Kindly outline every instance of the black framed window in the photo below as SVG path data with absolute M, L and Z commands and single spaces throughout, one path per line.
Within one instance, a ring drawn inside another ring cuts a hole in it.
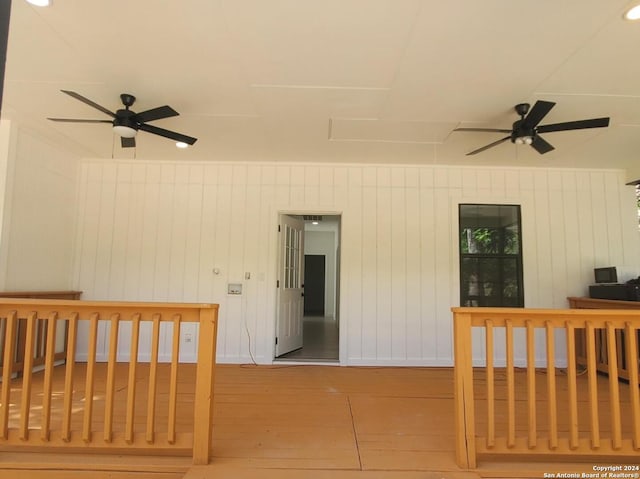
M 522 261 L 521 212 L 519 205 L 459 204 L 460 287 L 460 306 L 511 307 L 524 307 L 524 299 Z

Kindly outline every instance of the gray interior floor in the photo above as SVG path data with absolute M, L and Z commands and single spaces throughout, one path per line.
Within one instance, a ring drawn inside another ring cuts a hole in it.
M 338 361 L 339 357 L 339 332 L 337 322 L 333 317 L 312 316 L 303 318 L 303 347 L 279 357 L 276 359 L 281 359 L 301 361 L 314 361 L 318 360 L 327 361 Z

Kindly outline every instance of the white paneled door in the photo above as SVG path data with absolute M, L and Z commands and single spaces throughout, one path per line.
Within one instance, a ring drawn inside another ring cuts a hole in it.
M 302 326 L 303 322 L 304 294 L 303 286 L 304 272 L 304 221 L 288 215 L 281 215 L 279 226 L 279 239 L 278 298 L 276 349 L 276 357 L 280 356 L 303 346 L 303 333 Z

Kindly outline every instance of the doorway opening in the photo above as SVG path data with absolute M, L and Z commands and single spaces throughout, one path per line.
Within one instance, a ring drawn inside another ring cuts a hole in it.
M 340 215 L 284 215 L 280 215 L 278 286 L 275 360 L 290 361 L 306 361 L 339 362 L 339 334 L 340 330 L 339 305 L 340 225 Z M 290 279 L 296 277 L 300 278 L 299 285 Z M 301 337 L 291 340 L 296 334 Z

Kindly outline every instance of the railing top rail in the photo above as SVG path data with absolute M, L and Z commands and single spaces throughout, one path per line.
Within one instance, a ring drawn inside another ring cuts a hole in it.
M 56 295 L 60 295 L 81 294 L 83 291 L 71 290 L 25 290 L 21 291 L 0 291 L 0 297 L 5 298 L 23 298 L 26 296 L 32 296 Z
M 122 301 L 97 301 L 75 300 L 47 299 L 34 299 L 12 298 L 0 298 L 0 306 L 11 305 L 35 304 L 50 305 L 48 304 L 59 305 L 66 305 L 88 307 L 104 307 L 147 308 L 154 309 L 173 308 L 190 309 L 217 308 L 218 304 L 206 303 L 189 303 L 167 302 L 144 302 Z
M 454 313 L 468 314 L 474 316 L 519 317 L 534 316 L 542 316 L 555 317 L 564 316 L 568 317 L 581 316 L 612 316 L 610 315 L 629 317 L 640 317 L 640 310 L 628 309 L 556 309 L 520 308 L 479 307 L 452 307 L 451 310 Z
M 550 322 L 554 327 L 563 326 L 568 320 L 577 327 L 583 327 L 588 321 L 596 327 L 600 327 L 609 322 L 618 328 L 623 327 L 628 322 L 640 325 L 640 310 L 610 309 L 551 309 L 505 308 L 463 307 L 451 307 L 455 321 L 462 321 L 469 320 L 472 326 L 483 326 L 487 320 L 491 320 L 496 326 L 501 326 L 508 320 L 515 326 L 523 326 L 528 321 L 538 328 Z
M 609 304 L 613 306 L 617 309 L 621 306 L 624 307 L 620 309 L 625 309 L 624 306 L 629 306 L 628 310 L 629 309 L 637 309 L 640 305 L 639 301 L 605 299 L 596 298 L 570 296 L 566 298 L 570 301 L 577 301 L 581 303 L 596 303 L 600 305 L 603 304 Z
M 183 321 L 198 322 L 200 310 L 217 310 L 219 304 L 142 302 L 63 300 L 49 299 L 30 299 L 0 298 L 0 317 L 4 317 L 8 312 L 15 311 L 19 317 L 25 317 L 35 311 L 41 316 L 56 312 L 62 319 L 75 313 L 82 319 L 87 319 L 96 313 L 102 319 L 107 319 L 114 314 L 120 314 L 122 319 L 131 319 L 134 315 L 139 314 L 143 320 L 147 320 L 156 314 L 160 314 L 163 320 L 169 320 L 175 315 L 180 315 Z

